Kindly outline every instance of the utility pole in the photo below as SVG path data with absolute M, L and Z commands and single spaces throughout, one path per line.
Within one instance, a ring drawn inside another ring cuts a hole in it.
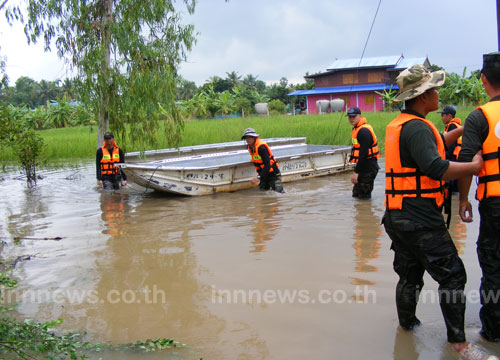
M 500 0 L 498 0 L 496 1 L 497 9 L 497 35 L 498 47 L 498 51 L 500 51 Z

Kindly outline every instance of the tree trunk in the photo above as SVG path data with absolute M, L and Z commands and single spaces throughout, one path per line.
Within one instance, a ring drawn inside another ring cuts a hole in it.
M 104 41 L 104 63 L 101 70 L 101 75 L 103 78 L 103 85 L 101 88 L 99 109 L 98 122 L 97 144 L 97 148 L 102 147 L 104 133 L 109 130 L 109 118 L 108 114 L 109 96 L 108 88 L 109 84 L 109 76 L 108 74 L 110 66 L 110 48 L 111 30 L 110 25 L 112 21 L 113 0 L 104 0 L 104 12 L 102 20 L 102 25 Z

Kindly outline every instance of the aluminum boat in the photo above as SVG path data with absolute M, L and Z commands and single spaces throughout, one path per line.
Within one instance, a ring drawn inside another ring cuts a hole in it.
M 251 162 L 246 143 L 243 141 L 203 145 L 173 149 L 154 150 L 143 153 L 126 153 L 126 163 L 116 165 L 121 167 L 130 181 L 147 188 L 169 193 L 192 196 L 212 194 L 218 192 L 231 192 L 257 186 L 250 183 L 250 179 L 256 176 L 256 170 Z M 351 146 L 308 145 L 305 138 L 272 138 L 264 140 L 270 147 L 279 165 L 283 182 L 289 182 L 313 177 L 329 175 L 352 170 L 352 165 L 348 162 Z

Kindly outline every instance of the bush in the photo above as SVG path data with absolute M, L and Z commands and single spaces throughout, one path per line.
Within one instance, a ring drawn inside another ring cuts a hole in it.
M 235 101 L 234 105 L 236 112 L 241 113 L 242 117 L 244 112 L 245 117 L 253 113 L 254 109 L 250 100 L 246 98 L 237 98 Z
M 270 101 L 269 104 L 268 103 L 270 113 L 275 114 L 281 114 L 285 113 L 285 104 L 279 100 L 277 99 Z

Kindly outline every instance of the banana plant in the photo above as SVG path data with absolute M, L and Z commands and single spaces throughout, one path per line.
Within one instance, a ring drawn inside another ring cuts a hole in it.
M 261 102 L 266 103 L 270 101 L 270 99 L 266 94 L 262 94 L 254 90 L 252 93 L 255 103 L 259 103 Z
M 232 106 L 234 101 L 233 96 L 230 92 L 226 90 L 219 94 L 218 98 L 216 99 L 215 103 L 218 109 L 221 113 L 223 119 L 224 119 L 226 114 L 232 110 Z
M 397 91 L 392 89 L 392 85 L 388 90 L 384 89 L 382 93 L 377 91 L 374 92 L 380 96 L 380 97 L 384 102 L 384 111 L 394 111 L 394 107 L 396 106 L 400 109 L 401 103 L 395 101 L 395 99 L 397 95 Z

